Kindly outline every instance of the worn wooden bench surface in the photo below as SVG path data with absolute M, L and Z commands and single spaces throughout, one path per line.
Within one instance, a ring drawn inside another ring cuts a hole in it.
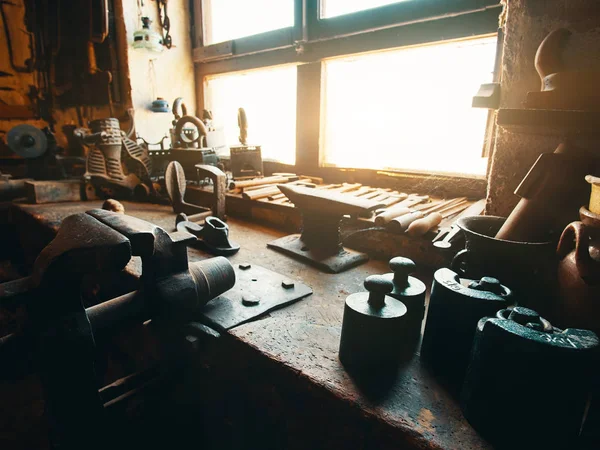
M 230 217 L 228 222 L 232 239 L 241 244 L 241 252 L 229 258 L 232 264 L 246 263 L 257 264 L 286 275 L 290 279 L 300 280 L 314 289 L 313 295 L 295 304 L 271 313 L 267 317 L 235 328 L 221 340 L 220 358 L 231 358 L 235 365 L 245 358 L 245 367 L 266 367 L 260 382 L 275 389 L 282 385 L 304 398 L 314 397 L 317 402 L 309 403 L 312 410 L 324 397 L 323 407 L 331 410 L 330 423 L 326 424 L 327 434 L 343 428 L 338 419 L 354 416 L 359 424 L 369 424 L 360 430 L 345 430 L 337 442 L 343 448 L 388 448 L 473 449 L 492 448 L 470 426 L 463 417 L 457 401 L 448 394 L 420 363 L 418 354 L 395 374 L 383 374 L 367 383 L 351 377 L 338 360 L 338 349 L 344 303 L 349 294 L 363 290 L 362 283 L 367 275 L 389 272 L 386 261 L 373 261 L 340 274 L 327 274 L 266 248 L 267 242 L 280 237 L 285 233 Z M 101 202 L 80 202 L 76 203 L 45 205 L 19 205 L 13 213 L 14 221 L 32 221 L 44 229 L 55 231 L 67 215 L 99 207 Z M 150 221 L 170 231 L 174 230 L 175 217 L 170 207 L 137 203 L 123 202 L 128 214 Z M 257 408 L 270 408 L 272 417 L 280 407 L 288 422 L 301 421 L 306 405 L 296 404 L 281 406 L 255 398 Z M 251 375 L 241 372 L 225 374 L 229 384 L 238 381 L 246 390 L 254 387 L 245 385 Z M 313 436 L 309 441 L 314 448 L 333 448 L 325 436 L 321 441 Z M 314 432 L 290 427 L 285 433 L 306 436 Z M 208 256 L 195 250 L 190 250 L 191 260 Z M 419 273 L 420 278 L 430 285 L 431 273 Z M 357 437 L 368 433 L 367 443 Z M 287 441 L 285 448 L 297 448 Z M 273 419 L 273 424 L 281 423 L 281 418 Z M 291 418 L 296 412 L 300 418 Z

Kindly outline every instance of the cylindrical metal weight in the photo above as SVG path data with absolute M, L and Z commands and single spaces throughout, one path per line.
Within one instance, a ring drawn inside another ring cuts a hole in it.
M 403 355 L 401 349 L 402 344 L 406 337 L 406 318 L 407 308 L 403 303 L 387 295 L 393 290 L 393 284 L 383 276 L 374 275 L 367 278 L 364 284 L 368 292 L 355 293 L 346 298 L 340 343 L 339 358 L 346 367 L 353 368 L 369 368 L 396 365 Z
M 500 309 L 504 308 L 512 303 L 512 294 L 510 289 L 503 285 L 496 278 L 484 277 L 479 281 L 471 282 L 468 287 L 464 286 L 456 273 L 446 268 L 442 268 L 435 272 L 421 351 L 421 357 L 437 375 L 443 376 L 452 388 L 460 389 L 468 361 L 476 326 L 481 317 L 492 316 Z
M 463 412 L 471 424 L 485 437 L 499 448 L 516 449 L 568 449 L 579 448 L 577 441 L 584 419 L 592 385 L 594 365 L 596 361 L 599 341 L 595 333 L 587 330 L 573 329 L 562 330 L 554 328 L 534 311 L 526 308 L 516 307 L 499 311 L 496 316 L 481 319 L 477 325 L 469 367 L 465 379 L 461 396 Z
M 383 276 L 394 283 L 394 290 L 388 295 L 402 302 L 407 307 L 406 322 L 406 333 L 407 341 L 402 345 L 414 349 L 420 338 L 423 318 L 424 319 L 426 287 L 424 283 L 418 279 L 409 275 L 415 270 L 416 266 L 414 262 L 410 259 L 401 257 L 395 257 L 390 260 L 389 265 L 392 272 Z

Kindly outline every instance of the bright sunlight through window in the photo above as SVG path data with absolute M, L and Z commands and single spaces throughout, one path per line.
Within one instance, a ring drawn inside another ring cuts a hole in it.
M 403 1 L 412 1 L 410 0 L 367 0 L 369 1 L 361 0 L 321 0 L 321 18 L 330 18 L 355 12 L 370 9 Z
M 205 45 L 209 45 L 287 27 L 294 26 L 294 0 L 203 0 L 204 31 Z
M 224 131 L 227 145 L 239 145 L 239 130 L 237 120 L 237 108 L 244 107 L 248 121 L 248 145 L 261 145 L 263 158 L 290 164 L 295 164 L 296 130 L 296 86 L 297 66 L 289 65 L 272 68 L 207 77 L 205 81 L 205 107 L 212 111 L 215 127 Z
M 491 82 L 496 48 L 496 37 L 487 37 L 329 60 L 325 64 L 321 153 L 322 165 L 350 168 L 395 169 L 423 172 L 480 175 L 485 175 L 487 158 L 482 158 L 488 110 L 471 108 L 472 98 L 481 83 Z

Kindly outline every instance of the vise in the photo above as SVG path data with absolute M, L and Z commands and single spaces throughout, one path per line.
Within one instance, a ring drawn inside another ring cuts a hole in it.
M 132 321 L 142 322 L 150 319 L 161 329 L 185 323 L 191 312 L 198 311 L 210 300 L 233 287 L 235 280 L 234 270 L 225 258 L 219 257 L 189 264 L 186 245 L 196 238 L 185 232 L 168 233 L 160 227 L 136 218 L 103 210 L 94 210 L 66 217 L 54 240 L 42 251 L 37 259 L 31 276 L 0 285 L 0 308 L 13 309 L 20 306 L 27 314 L 20 332 L 3 337 L 0 349 L 0 358 L 7 367 L 16 361 L 6 359 L 34 353 L 39 370 L 51 427 L 51 439 L 58 448 L 79 449 L 84 441 L 86 448 L 106 448 L 108 433 L 98 433 L 106 419 L 103 403 L 98 391 L 95 363 L 96 333 Z M 142 261 L 141 289 L 85 309 L 82 302 L 81 287 L 83 278 L 90 273 L 119 273 L 133 256 L 140 256 Z
M 578 449 L 578 440 L 589 404 L 593 383 L 599 345 L 598 337 L 592 331 L 577 329 L 557 329 L 531 309 L 520 307 L 500 310 L 494 317 L 485 317 L 478 322 L 472 348 L 471 359 L 462 390 L 462 408 L 466 418 L 481 434 L 499 448 L 516 449 Z

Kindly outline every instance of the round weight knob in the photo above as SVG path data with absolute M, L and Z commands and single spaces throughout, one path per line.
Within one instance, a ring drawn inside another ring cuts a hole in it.
M 374 275 L 367 277 L 364 283 L 364 287 L 366 288 L 369 293 L 368 303 L 372 306 L 382 308 L 385 304 L 385 296 L 393 290 L 394 286 L 392 282 L 384 277 L 380 275 Z
M 479 282 L 472 282 L 468 287 L 480 291 L 485 291 L 500 295 L 503 293 L 503 288 L 499 280 L 495 278 L 491 277 L 482 277 Z
M 411 259 L 403 257 L 395 257 L 390 260 L 389 265 L 394 274 L 394 283 L 398 286 L 406 286 L 408 283 L 408 278 L 411 273 L 415 271 L 416 265 Z
M 527 308 L 521 307 L 514 307 L 510 313 L 508 319 L 523 325 L 530 323 L 537 324 L 541 323 L 539 314 L 535 311 Z

